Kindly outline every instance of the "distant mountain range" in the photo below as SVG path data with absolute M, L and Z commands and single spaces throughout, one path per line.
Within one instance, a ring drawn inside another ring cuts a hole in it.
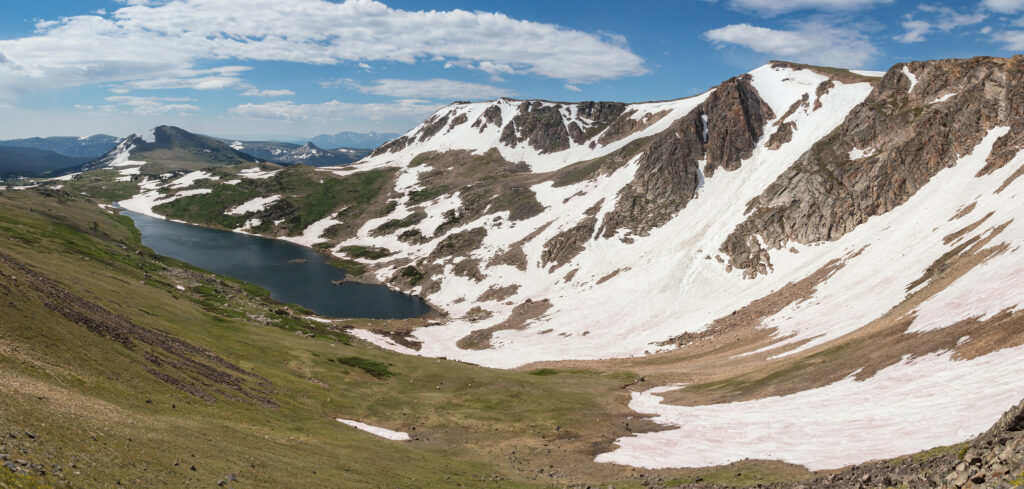
M 54 176 L 71 171 L 76 167 L 103 155 L 117 144 L 119 139 L 113 136 L 100 134 L 87 137 L 38 137 L 0 141 L 0 178 Z
M 322 148 L 334 149 L 339 148 L 369 149 L 372 150 L 400 136 L 400 134 L 394 133 L 379 133 L 375 132 L 361 133 L 347 131 L 343 131 L 333 135 L 321 134 L 309 140 L 309 141 Z
M 244 141 L 220 139 L 234 149 L 253 156 L 259 159 L 286 165 L 299 163 L 311 166 L 330 166 L 347 164 L 359 160 L 370 153 L 371 149 L 358 149 L 348 148 L 324 149 L 311 142 L 302 145 L 291 143 L 267 141 Z
M 24 147 L 0 147 L 0 178 L 54 176 L 61 174 L 63 170 L 79 166 L 92 158 L 66 156 L 49 150 Z
M 98 134 L 93 136 L 83 137 L 37 137 L 7 140 L 0 140 L 0 147 L 15 147 L 47 150 L 67 157 L 93 159 L 101 156 L 118 144 L 120 138 L 103 134 Z

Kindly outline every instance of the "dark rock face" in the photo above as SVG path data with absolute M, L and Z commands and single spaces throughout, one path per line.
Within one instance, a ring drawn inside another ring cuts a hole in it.
M 486 127 L 490 124 L 500 127 L 503 122 L 500 108 L 496 105 L 492 105 L 483 112 L 482 116 L 475 121 L 471 127 L 479 128 L 479 132 L 483 132 Z
M 555 269 L 566 263 L 583 251 L 586 242 L 593 236 L 597 222 L 596 217 L 587 217 L 575 226 L 559 233 L 546 242 L 541 257 L 544 266 L 550 263 L 555 263 Z
M 959 156 L 968 154 L 991 128 L 1002 125 L 1011 126 L 1011 132 L 998 140 L 988 163 L 993 169 L 1003 164 L 1024 145 L 1024 80 L 1024 57 L 1017 56 L 1008 59 L 983 57 L 963 60 L 942 60 L 896 65 L 880 80 L 866 100 L 853 109 L 841 126 L 829 136 L 816 144 L 759 196 L 748 204 L 748 218 L 722 243 L 721 250 L 730 257 L 730 264 L 751 276 L 771 270 L 771 264 L 755 236 L 759 234 L 768 248 L 780 248 L 789 240 L 805 243 L 837 239 L 872 217 L 889 211 L 903 203 L 942 169 L 954 165 Z M 848 154 L 854 148 L 876 150 L 871 156 L 851 161 Z M 916 75 L 918 82 L 912 92 L 910 82 L 903 72 L 905 65 Z M 956 93 L 946 101 L 935 102 L 940 96 Z M 830 87 L 820 86 L 818 91 L 825 92 Z
M 416 140 L 407 136 L 402 136 L 382 145 L 372 152 L 369 156 L 376 156 L 387 153 L 391 153 L 400 151 Z
M 524 101 L 519 105 L 517 115 L 504 127 L 499 141 L 509 146 L 515 146 L 524 141 L 541 153 L 550 153 L 564 150 L 570 148 L 570 141 L 568 131 L 563 121 L 561 112 L 557 106 L 549 105 L 539 101 Z
M 732 78 L 722 84 L 700 105 L 666 131 L 654 137 L 646 152 L 641 157 L 634 181 L 621 192 L 614 210 L 608 213 L 602 225 L 602 236 L 611 238 L 618 229 L 625 228 L 637 234 L 644 234 L 668 221 L 694 197 L 704 177 L 710 177 L 719 166 L 729 171 L 739 169 L 742 159 L 749 157 L 761 136 L 765 123 L 775 116 L 769 106 L 759 97 L 748 76 Z M 699 160 L 707 160 L 704 169 L 698 168 Z
M 423 127 L 419 132 L 418 140 L 421 142 L 425 141 L 433 136 L 441 130 L 448 122 L 449 118 L 448 114 L 438 117 L 436 114 L 427 120 Z

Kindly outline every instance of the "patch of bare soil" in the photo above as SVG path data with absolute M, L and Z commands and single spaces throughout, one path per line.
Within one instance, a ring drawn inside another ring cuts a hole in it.
M 456 345 L 460 348 L 465 349 L 483 350 L 491 347 L 490 341 L 494 333 L 503 330 L 519 330 L 524 328 L 527 322 L 539 318 L 552 307 L 550 301 L 546 299 L 538 301 L 529 300 L 515 307 L 508 318 L 499 324 L 472 332 L 468 335 L 457 341 Z

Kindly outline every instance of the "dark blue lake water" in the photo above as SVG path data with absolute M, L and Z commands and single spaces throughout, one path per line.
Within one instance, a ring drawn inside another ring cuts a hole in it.
M 391 290 L 384 286 L 349 282 L 334 285 L 331 281 L 344 279 L 344 271 L 328 264 L 328 257 L 311 249 L 289 242 L 179 223 L 122 210 L 121 212 L 131 218 L 142 235 L 142 242 L 157 253 L 189 263 L 200 268 L 255 284 L 270 291 L 272 298 L 282 302 L 299 304 L 325 317 L 349 317 L 389 319 L 418 317 L 430 311 L 429 306 L 419 298 Z

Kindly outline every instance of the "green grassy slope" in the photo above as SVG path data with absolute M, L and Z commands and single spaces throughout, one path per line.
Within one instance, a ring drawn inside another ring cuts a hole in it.
M 242 487 L 547 487 L 583 477 L 592 454 L 624 432 L 620 425 L 627 415 L 621 383 L 631 375 L 573 372 L 538 377 L 525 372 L 493 370 L 456 362 L 393 354 L 352 339 L 342 332 L 302 318 L 301 309 L 272 302 L 259 289 L 158 256 L 143 246 L 129 219 L 105 212 L 94 202 L 59 190 L 0 192 L 0 304 L 0 419 L 0 433 L 9 433 L 0 450 L 45 468 L 41 481 L 55 486 L 65 480 L 75 487 L 211 487 L 232 473 Z M 414 442 L 391 442 L 342 425 L 333 418 L 343 417 L 410 432 Z M 617 488 L 635 484 L 621 467 L 593 465 L 592 480 L 624 480 Z M 551 478 L 536 471 L 560 460 L 569 465 Z

